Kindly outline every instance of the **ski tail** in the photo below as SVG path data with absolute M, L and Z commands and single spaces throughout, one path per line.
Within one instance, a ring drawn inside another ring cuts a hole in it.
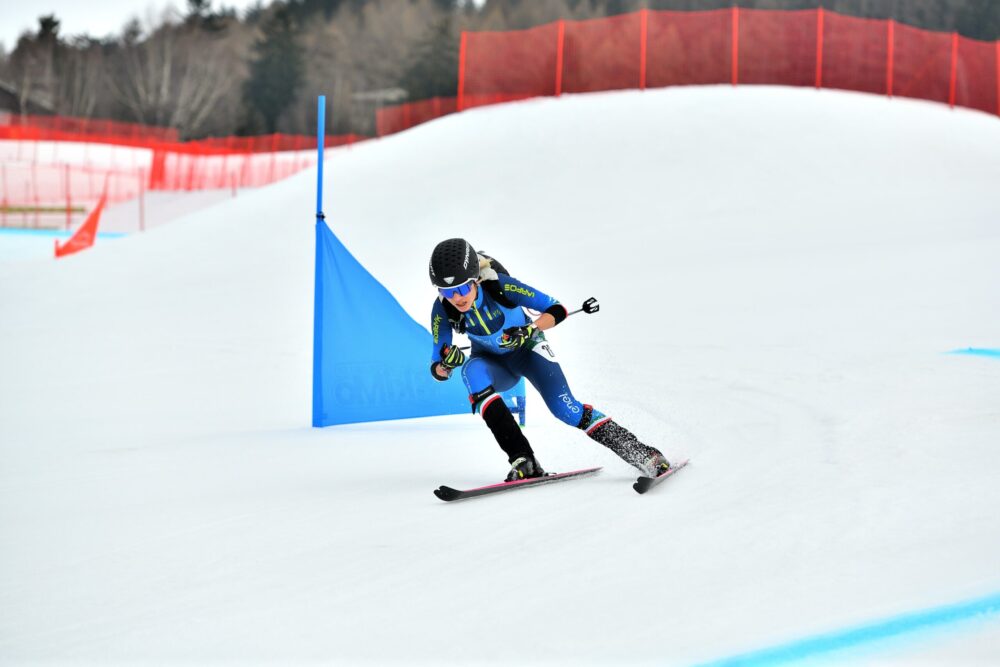
M 689 460 L 685 460 L 671 465 L 670 469 L 654 478 L 646 476 L 640 476 L 633 485 L 634 490 L 641 494 L 645 493 L 649 490 L 688 465 Z

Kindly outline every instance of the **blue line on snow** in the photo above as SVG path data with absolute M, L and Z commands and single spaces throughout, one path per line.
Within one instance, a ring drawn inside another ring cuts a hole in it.
M 752 667 L 781 664 L 798 661 L 902 635 L 1000 613 L 1000 593 L 987 597 L 967 602 L 901 615 L 890 619 L 800 640 L 703 664 L 699 667 Z
M 954 354 L 960 354 L 980 356 L 1000 358 L 1000 349 L 978 348 L 972 348 L 967 348 L 954 350 L 949 353 Z

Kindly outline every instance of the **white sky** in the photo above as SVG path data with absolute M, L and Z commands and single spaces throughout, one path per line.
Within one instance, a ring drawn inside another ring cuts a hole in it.
M 148 17 L 158 17 L 170 6 L 181 12 L 186 11 L 187 0 L 101 0 L 97 3 L 78 0 L 0 0 L 0 41 L 7 53 L 13 50 L 20 34 L 25 30 L 36 31 L 38 24 L 38 17 L 54 13 L 61 22 L 59 33 L 65 37 L 86 33 L 96 37 L 118 34 L 127 21 L 136 16 L 145 23 Z M 232 7 L 240 11 L 255 3 L 254 0 L 213 0 L 212 8 Z M 265 6 L 270 4 L 270 0 L 262 0 Z

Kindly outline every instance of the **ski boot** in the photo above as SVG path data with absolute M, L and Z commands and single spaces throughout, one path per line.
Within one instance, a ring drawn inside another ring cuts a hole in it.
M 641 465 L 637 466 L 639 469 L 644 471 L 645 475 L 651 478 L 655 478 L 669 471 L 671 467 L 670 463 L 661 453 L 657 452 L 651 456 Z
M 541 477 L 545 475 L 545 472 L 537 461 L 533 456 L 525 457 L 521 456 L 510 462 L 512 466 L 504 482 L 511 482 L 525 479 Z

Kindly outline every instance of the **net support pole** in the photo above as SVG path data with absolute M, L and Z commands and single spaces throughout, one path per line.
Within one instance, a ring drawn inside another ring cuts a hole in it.
M 323 325 L 322 314 L 323 292 L 323 271 L 321 241 L 321 235 L 324 230 L 321 226 L 326 224 L 322 209 L 323 201 L 323 176 L 325 137 L 325 96 L 318 96 L 317 119 L 317 192 L 315 228 L 314 304 L 313 376 L 312 381 L 313 408 L 312 425 L 318 426 L 317 396 L 320 395 L 322 382 L 321 363 L 323 348 L 322 341 Z
M 953 32 L 952 37 L 952 44 L 950 70 L 949 104 L 953 110 L 956 104 L 957 86 L 957 73 L 959 42 L 959 36 L 957 32 Z
M 464 96 L 466 65 L 467 43 L 467 35 L 466 31 L 462 31 L 460 41 L 458 71 L 458 83 L 457 90 L 456 111 L 461 112 L 464 108 Z
M 822 88 L 823 57 L 824 41 L 824 10 L 822 6 L 817 9 L 817 39 L 816 62 L 816 75 L 815 84 L 817 89 Z
M 886 82 L 887 90 L 887 97 L 893 97 L 894 71 L 894 43 L 895 23 L 894 19 L 889 19 L 887 30 L 887 78 Z
M 731 11 L 732 15 L 731 57 L 732 70 L 731 75 L 731 82 L 734 87 L 738 84 L 739 54 L 739 6 L 733 6 Z
M 560 96 L 562 92 L 564 46 L 565 28 L 565 20 L 559 20 L 557 26 L 557 43 L 556 60 L 555 83 L 555 96 Z
M 317 119 L 317 187 L 316 216 L 317 224 L 323 220 L 323 181 L 325 138 L 325 96 L 318 96 Z
M 647 54 L 648 18 L 648 9 L 644 8 L 640 10 L 640 79 L 639 86 L 640 90 L 645 90 L 646 86 Z

